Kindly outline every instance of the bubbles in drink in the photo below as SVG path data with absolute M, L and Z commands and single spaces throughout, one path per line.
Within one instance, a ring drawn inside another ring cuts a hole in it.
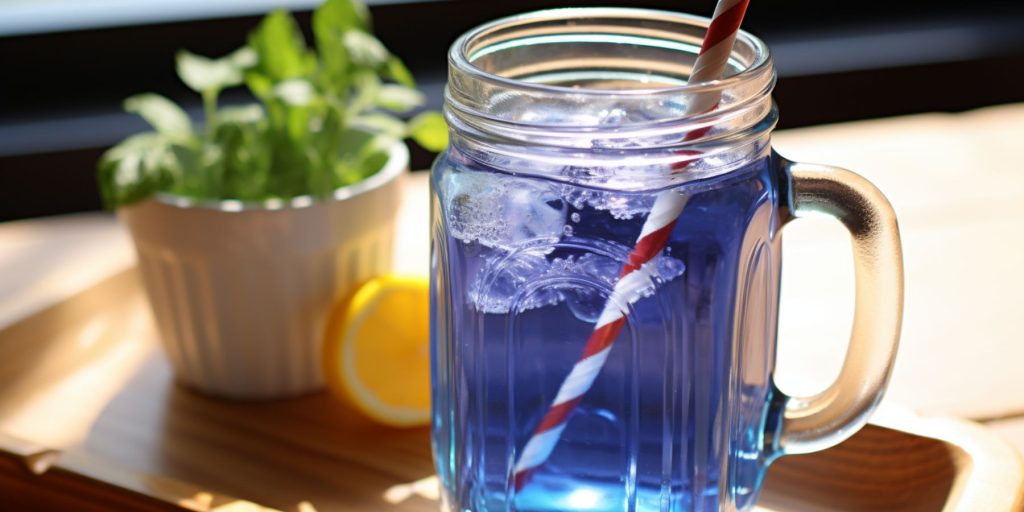
M 514 310 L 518 312 L 565 303 L 579 320 L 589 323 L 595 322 L 606 302 L 608 293 L 616 284 L 623 265 L 620 259 L 601 254 L 588 252 L 578 256 L 548 258 L 542 250 L 528 249 L 507 254 L 489 253 L 481 270 L 469 288 L 470 303 L 481 313 L 504 314 Z M 639 297 L 649 296 L 659 284 L 677 278 L 685 272 L 685 265 L 682 261 L 663 255 L 643 268 L 650 281 L 649 285 L 638 291 Z
M 561 187 L 562 197 L 572 206 L 577 209 L 582 209 L 588 207 L 601 211 L 607 211 L 614 219 L 621 220 L 631 219 L 639 215 L 643 215 L 650 211 L 654 201 L 654 195 L 646 194 L 624 194 L 617 192 L 585 188 L 566 184 Z M 578 216 L 573 218 L 575 222 L 579 222 Z
M 501 314 L 509 312 L 518 295 L 529 296 L 529 301 L 520 304 L 519 309 L 526 310 L 550 304 L 556 304 L 561 301 L 561 296 L 554 290 L 542 288 L 525 292 L 532 281 L 541 277 L 549 270 L 550 264 L 542 251 L 522 251 L 508 255 L 493 250 L 485 253 L 485 266 L 469 288 L 468 294 L 471 303 L 478 312 Z

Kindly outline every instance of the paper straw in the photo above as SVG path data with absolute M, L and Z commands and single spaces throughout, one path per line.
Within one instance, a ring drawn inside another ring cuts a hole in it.
M 543 465 L 554 449 L 573 412 L 578 406 L 601 370 L 616 338 L 623 327 L 628 306 L 639 298 L 639 291 L 648 286 L 652 271 L 648 266 L 649 262 L 661 253 L 687 201 L 687 197 L 671 190 L 667 190 L 657 195 L 651 211 L 592 332 L 579 359 L 563 382 L 549 409 L 522 450 L 514 467 L 513 481 L 516 491 L 521 490 L 536 470 Z M 750 0 L 719 0 L 689 79 L 689 83 L 709 81 L 720 78 L 726 66 L 738 30 Z M 692 115 L 709 112 L 717 108 L 721 92 L 696 95 L 692 98 L 685 115 Z M 709 126 L 688 133 L 683 140 L 693 140 L 702 137 L 710 130 Z M 685 167 L 690 161 L 685 161 L 672 167 Z

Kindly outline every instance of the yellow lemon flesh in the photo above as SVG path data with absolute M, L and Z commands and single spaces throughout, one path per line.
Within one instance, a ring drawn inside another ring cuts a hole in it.
M 420 278 L 386 276 L 373 279 L 361 286 L 334 311 L 327 329 L 325 342 L 324 373 L 330 389 L 345 401 L 367 416 L 386 425 L 404 427 L 430 424 L 429 340 L 429 295 L 427 279 Z

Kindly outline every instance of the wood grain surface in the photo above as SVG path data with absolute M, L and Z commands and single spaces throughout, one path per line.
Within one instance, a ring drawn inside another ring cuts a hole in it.
M 216 510 L 365 511 L 372 510 L 437 511 L 428 429 L 389 429 L 367 421 L 325 393 L 271 402 L 235 402 L 206 397 L 176 384 L 167 361 L 160 351 L 137 277 L 131 269 L 0 332 L 0 379 L 9 384 L 0 391 L 0 459 L 0 508 L 19 510 L 88 509 L 129 510 Z M 872 425 L 836 448 L 810 455 L 783 458 L 770 469 L 760 509 L 767 511 L 974 511 L 1009 512 L 1020 506 L 1024 472 L 1014 451 L 982 430 L 960 440 L 948 437 L 966 431 L 961 424 L 925 436 Z M 904 422 L 912 431 L 916 422 Z

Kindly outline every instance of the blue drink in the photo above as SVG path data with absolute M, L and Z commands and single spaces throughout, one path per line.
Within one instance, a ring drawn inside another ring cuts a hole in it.
M 450 310 L 435 312 L 441 330 L 437 335 L 460 343 L 435 342 L 435 438 L 440 456 L 455 458 L 455 467 L 441 467 L 442 480 L 460 493 L 454 500 L 474 510 L 565 511 L 578 510 L 717 510 L 722 493 L 743 507 L 757 488 L 763 456 L 761 435 L 766 419 L 774 328 L 775 309 L 779 266 L 776 232 L 778 199 L 767 156 L 723 176 L 675 188 L 690 197 L 661 257 L 647 296 L 635 301 L 605 366 L 570 420 L 550 458 L 517 495 L 509 487 L 511 462 L 527 441 L 579 356 L 655 198 L 651 191 L 619 192 L 562 184 L 554 180 L 514 175 L 475 164 L 454 150 L 435 165 L 436 218 L 434 232 L 440 281 L 454 299 Z M 499 225 L 500 217 L 528 220 L 522 225 Z M 503 215 L 470 209 L 485 205 L 503 209 Z M 734 323 L 739 308 L 754 324 Z M 734 358 L 752 358 L 751 364 L 733 365 Z M 722 468 L 734 473 L 729 480 L 720 478 Z M 523 231 L 535 236 L 515 239 Z M 726 457 L 727 464 L 708 464 Z
M 434 164 L 432 179 L 431 333 L 434 453 L 446 511 L 729 511 L 749 509 L 755 502 L 765 470 L 776 456 L 824 449 L 858 430 L 882 394 L 892 364 L 899 326 L 902 281 L 898 233 L 889 203 L 869 183 L 845 170 L 789 162 L 771 151 L 769 135 L 777 117 L 770 96 L 775 77 L 766 46 L 748 34 L 739 35 L 723 81 L 688 85 L 687 81 L 707 20 L 664 12 L 632 9 L 569 9 L 534 13 L 485 25 L 460 38 L 451 49 L 446 105 L 452 145 Z M 814 209 L 838 217 L 852 231 L 859 295 L 850 362 L 826 394 L 792 400 L 772 386 L 781 262 L 780 229 L 796 215 Z M 659 196 L 658 206 L 685 204 L 665 242 L 654 245 L 656 256 L 630 275 L 629 286 L 616 286 Z M 584 350 L 608 303 L 624 312 L 625 322 L 604 359 Z M 721 102 L 711 113 L 693 116 L 687 107 L 701 94 L 714 94 Z M 595 376 L 592 385 L 575 378 L 583 369 Z

